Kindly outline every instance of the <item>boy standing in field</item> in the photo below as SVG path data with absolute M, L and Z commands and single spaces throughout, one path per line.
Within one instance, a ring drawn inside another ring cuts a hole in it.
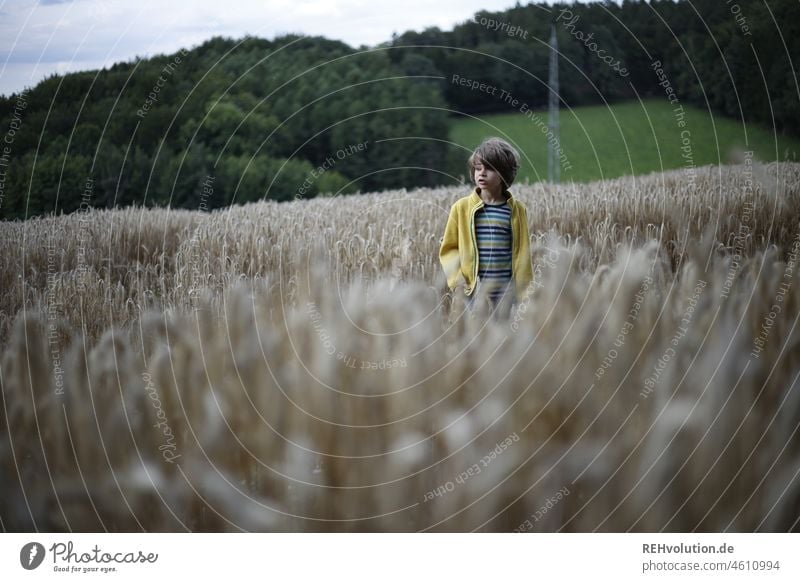
M 452 206 L 440 247 L 439 258 L 446 275 L 448 287 L 455 292 L 461 288 L 471 304 L 480 285 L 495 307 L 508 293 L 513 301 L 522 296 L 533 278 L 526 206 L 513 197 L 509 189 L 515 178 L 519 167 L 519 154 L 508 142 L 497 138 L 489 138 L 479 145 L 468 160 L 468 171 L 476 186 L 471 194 L 460 199 Z

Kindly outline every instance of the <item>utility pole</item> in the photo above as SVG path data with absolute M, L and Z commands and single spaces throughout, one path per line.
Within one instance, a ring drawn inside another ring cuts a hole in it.
M 557 149 L 560 145 L 559 100 L 558 56 L 557 40 L 555 22 L 551 26 L 549 72 L 548 88 L 549 92 L 548 103 L 549 114 L 548 159 L 548 178 L 551 183 L 560 183 L 560 170 L 559 155 Z

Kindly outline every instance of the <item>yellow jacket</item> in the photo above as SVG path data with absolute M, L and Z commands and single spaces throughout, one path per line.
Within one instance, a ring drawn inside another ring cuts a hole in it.
M 446 275 L 448 287 L 453 290 L 463 283 L 466 296 L 474 292 L 478 278 L 478 252 L 474 224 L 475 213 L 485 205 L 475 189 L 471 194 L 460 199 L 452 206 L 440 247 L 439 258 Z M 522 297 L 526 288 L 533 279 L 530 248 L 530 242 L 526 208 L 522 202 L 517 200 L 508 192 L 507 203 L 511 206 L 512 246 L 512 276 L 514 280 L 517 297 Z

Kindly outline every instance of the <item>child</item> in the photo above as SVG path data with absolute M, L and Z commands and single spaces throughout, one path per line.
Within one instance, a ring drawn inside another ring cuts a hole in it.
M 460 199 L 452 206 L 440 247 L 439 258 L 446 275 L 448 287 L 454 292 L 461 287 L 471 305 L 480 282 L 495 308 L 508 291 L 513 301 L 522 296 L 533 279 L 526 208 L 522 202 L 514 198 L 508 189 L 515 179 L 519 165 L 519 154 L 508 142 L 497 138 L 489 138 L 479 145 L 468 160 L 469 174 L 476 186 L 471 194 Z

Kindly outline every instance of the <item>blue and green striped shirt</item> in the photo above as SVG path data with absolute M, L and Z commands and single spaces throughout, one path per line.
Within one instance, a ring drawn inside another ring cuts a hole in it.
M 490 298 L 495 302 L 504 295 L 512 278 L 512 242 L 511 209 L 508 202 L 496 205 L 485 205 L 475 214 L 475 231 L 478 249 L 478 275 L 482 285 L 487 286 Z

